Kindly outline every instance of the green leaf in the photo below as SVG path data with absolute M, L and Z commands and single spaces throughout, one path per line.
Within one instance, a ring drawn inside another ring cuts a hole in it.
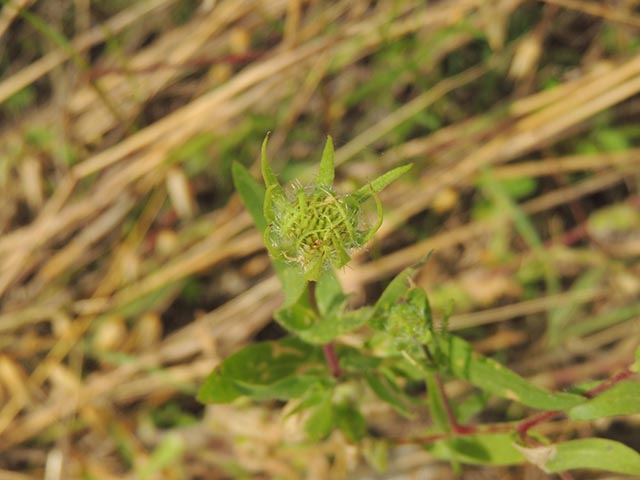
M 287 417 L 294 414 L 318 405 L 324 402 L 331 389 L 333 388 L 333 384 L 327 383 L 319 383 L 314 385 L 305 392 L 300 401 L 294 408 L 287 413 Z
M 441 346 L 448 357 L 449 365 L 452 373 L 457 377 L 468 381 L 474 385 L 492 394 L 535 408 L 543 410 L 564 410 L 585 402 L 584 398 L 578 395 L 566 393 L 552 393 L 534 385 L 499 363 L 493 360 L 475 353 L 470 345 L 464 340 L 458 337 L 450 335 L 447 342 L 441 342 Z
M 316 343 L 325 344 L 344 334 L 360 328 L 368 322 L 371 314 L 371 308 L 364 307 L 354 311 L 344 312 L 338 312 L 334 315 L 328 316 L 308 331 L 303 333 L 302 338 L 311 343 Z
M 366 307 L 355 311 L 347 312 L 339 311 L 332 315 L 319 319 L 310 307 L 299 302 L 295 305 L 280 309 L 275 315 L 276 320 L 285 328 L 299 336 L 303 340 L 310 343 L 320 345 L 327 343 L 339 336 L 350 331 L 357 329 L 367 323 L 371 314 L 371 309 Z
M 323 400 L 312 412 L 306 421 L 304 427 L 306 433 L 312 441 L 318 441 L 329 435 L 334 424 L 334 411 L 332 401 L 332 397 L 329 393 Z
M 265 192 L 265 188 L 261 185 L 253 178 L 245 167 L 239 163 L 234 162 L 232 166 L 232 174 L 235 187 L 242 199 L 257 228 L 263 233 L 267 227 L 267 222 L 265 218 L 263 207 Z M 272 262 L 283 289 L 285 296 L 285 305 L 292 305 L 298 300 L 306 288 L 307 283 L 304 279 L 301 271 L 282 260 L 272 258 Z
M 429 407 L 429 411 L 435 425 L 440 432 L 447 432 L 451 430 L 450 422 L 447 413 L 445 405 L 445 400 L 439 390 L 436 376 L 430 372 L 424 372 L 425 381 L 427 389 L 427 398 Z
M 409 411 L 401 398 L 402 393 L 392 381 L 384 375 L 365 372 L 365 379 L 370 388 L 379 398 L 389 404 L 400 414 L 408 418 L 412 418 L 413 416 Z
M 264 399 L 268 398 L 287 399 L 299 397 L 308 389 L 327 378 L 326 371 L 320 350 L 295 338 L 288 338 L 275 342 L 264 342 L 251 345 L 229 357 L 210 374 L 201 388 L 198 397 L 199 401 L 206 403 L 227 403 L 242 395 L 246 395 L 256 399 Z
M 234 185 L 253 220 L 257 228 L 262 232 L 266 229 L 267 225 L 263 212 L 263 205 L 265 193 L 265 188 L 260 185 L 250 174 L 246 168 L 238 162 L 232 163 L 232 174 Z
M 305 296 L 301 296 L 297 302 L 290 306 L 284 306 L 274 313 L 274 317 L 277 322 L 287 330 L 298 335 L 302 332 L 311 328 L 319 322 L 318 316 L 309 305 L 308 300 Z
M 272 258 L 272 261 L 283 290 L 285 296 L 284 305 L 286 307 L 293 305 L 298 302 L 307 287 L 308 283 L 299 269 L 285 262 L 284 260 Z
M 362 439 L 367 434 L 367 425 L 366 421 L 358 409 L 354 405 L 348 404 L 343 404 L 335 407 L 334 413 L 336 426 L 340 429 L 351 442 L 356 442 Z
M 234 384 L 233 380 L 222 375 L 218 370 L 214 370 L 206 379 L 198 394 L 198 400 L 202 403 L 229 403 L 242 396 L 242 393 Z
M 409 170 L 413 164 L 408 164 L 403 166 L 397 167 L 373 180 L 366 185 L 362 187 L 353 194 L 361 203 L 371 197 L 372 193 L 372 190 L 377 193 L 383 190 L 387 186 Z
M 334 161 L 334 148 L 331 136 L 328 136 L 323 152 L 320 165 L 318 178 L 317 179 L 317 185 L 327 187 L 331 187 L 333 184 L 335 172 Z
M 379 357 L 371 355 L 365 349 L 345 346 L 341 345 L 338 350 L 338 355 L 340 359 L 340 364 L 343 370 L 352 372 L 359 375 L 364 371 L 369 371 L 375 369 L 380 366 L 383 360 Z
M 333 312 L 337 312 L 344 304 L 347 297 L 343 292 L 339 281 L 333 269 L 326 269 L 320 277 L 317 283 L 315 292 L 318 309 L 323 316 L 326 316 Z
M 371 326 L 377 329 L 384 330 L 388 312 L 404 297 L 410 288 L 409 280 L 416 272 L 417 268 L 412 266 L 405 269 L 393 279 L 385 289 L 374 306 L 371 323 Z
M 435 457 L 448 460 L 455 460 L 469 464 L 492 465 L 517 465 L 525 462 L 525 456 L 514 444 L 511 434 L 502 433 L 498 434 L 488 434 L 476 435 L 449 440 L 437 441 L 424 447 Z
M 605 417 L 621 415 L 629 415 L 640 413 L 640 383 L 625 381 L 605 391 L 594 398 L 571 409 L 568 414 L 571 419 L 578 420 L 593 420 Z
M 539 447 L 540 451 L 536 452 L 537 449 L 522 449 L 525 455 L 531 460 L 533 451 L 544 460 L 536 462 L 541 468 L 550 473 L 561 472 L 574 469 L 591 469 L 640 476 L 640 454 L 626 445 L 612 440 L 596 438 L 574 440 L 549 446 Z

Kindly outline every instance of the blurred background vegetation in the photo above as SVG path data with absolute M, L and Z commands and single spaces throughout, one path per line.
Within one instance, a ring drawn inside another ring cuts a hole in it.
M 630 363 L 640 335 L 640 196 L 640 0 L 451 0 L 443 1 L 291 0 L 3 0 L 0 19 L 0 479 L 16 479 L 455 478 L 450 467 L 434 460 L 417 446 L 392 449 L 387 474 L 377 474 L 367 466 L 359 449 L 337 433 L 318 446 L 305 443 L 299 420 L 284 417 L 279 403 L 203 407 L 193 398 L 205 375 L 223 359 L 247 343 L 284 335 L 270 317 L 282 298 L 259 236 L 231 186 L 230 165 L 235 160 L 254 170 L 261 141 L 270 130 L 269 156 L 284 180 L 310 178 L 328 133 L 335 139 L 339 186 L 349 189 L 401 163 L 415 162 L 412 172 L 383 192 L 386 220 L 371 246 L 339 275 L 355 304 L 373 301 L 396 272 L 434 252 L 416 281 L 428 290 L 437 317 L 451 312 L 450 325 L 486 353 L 551 390 L 609 376 Z M 565 420 L 547 424 L 545 433 L 563 439 L 592 435 L 617 439 L 638 450 L 640 417 L 587 424 Z M 361 399 L 372 433 L 400 436 L 409 427 L 386 406 L 368 397 Z M 463 478 L 549 478 L 535 468 L 465 468 Z M 505 403 L 494 402 L 478 421 L 510 419 Z M 463 398 L 466 387 L 453 382 L 446 386 L 453 398 Z M 358 333 L 341 341 L 357 346 L 365 334 Z M 430 423 L 421 417 L 410 426 L 415 433 Z M 580 478 L 606 478 L 586 471 Z

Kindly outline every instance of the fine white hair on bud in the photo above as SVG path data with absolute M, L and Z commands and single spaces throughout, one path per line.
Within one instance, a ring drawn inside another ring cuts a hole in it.
M 334 173 L 333 144 L 329 136 L 324 149 L 316 182 L 304 188 L 297 182 L 287 191 L 280 185 L 266 158 L 267 137 L 263 142 L 261 167 L 266 189 L 263 208 L 267 226 L 264 232 L 265 243 L 272 256 L 298 266 L 308 281 L 317 281 L 324 270 L 332 267 L 339 268 L 347 264 L 353 251 L 363 246 L 371 239 L 382 223 L 382 207 L 377 193 L 410 168 L 410 165 L 397 168 L 381 176 L 366 186 L 351 194 L 339 195 L 333 188 Z M 369 226 L 364 219 L 361 205 L 371 197 L 375 201 L 378 219 L 374 225 Z
M 272 220 L 265 235 L 265 240 L 272 254 L 285 260 L 299 265 L 306 277 L 313 278 L 324 269 L 332 267 L 340 268 L 348 262 L 353 251 L 363 246 L 373 233 L 364 220 L 361 205 L 356 199 L 348 196 L 340 196 L 329 187 L 316 185 L 308 187 L 297 186 L 275 198 L 269 200 L 272 206 Z

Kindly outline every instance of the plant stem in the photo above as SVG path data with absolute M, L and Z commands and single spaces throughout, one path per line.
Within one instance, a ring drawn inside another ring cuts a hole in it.
M 609 379 L 601 383 L 601 384 L 585 393 L 588 398 L 592 398 L 609 389 L 629 377 L 635 373 L 628 367 L 615 375 Z
M 329 367 L 334 378 L 339 378 L 342 373 L 339 364 L 339 360 L 337 355 L 335 351 L 333 343 L 328 343 L 323 346 L 323 351 L 327 364 Z
M 466 434 L 473 433 L 477 430 L 473 427 L 471 427 L 462 425 L 458 422 L 448 397 L 445 391 L 444 386 L 442 379 L 440 375 L 436 373 L 434 376 L 436 383 L 445 411 L 447 415 L 448 421 L 453 430 L 457 434 Z
M 588 398 L 593 398 L 616 385 L 633 374 L 633 372 L 628 367 L 602 383 L 596 387 L 584 393 L 584 396 Z M 522 423 L 518 428 L 518 433 L 523 440 L 527 440 L 527 434 L 528 430 L 557 416 L 563 413 L 562 409 L 554 411 L 543 412 Z
M 322 346 L 326 362 L 334 378 L 339 378 L 342 374 L 339 364 L 339 359 L 335 350 L 333 343 L 330 342 Z M 316 293 L 316 282 L 311 280 L 308 284 L 309 302 L 312 309 L 319 317 L 322 317 L 317 304 Z
M 500 424 L 492 424 L 481 426 L 464 426 L 458 424 L 444 391 L 442 380 L 436 374 L 436 382 L 446 410 L 453 432 L 441 433 L 421 437 L 407 438 L 400 438 L 395 440 L 395 444 L 423 444 L 477 434 L 516 432 L 524 442 L 531 446 L 538 446 L 538 442 L 528 436 L 528 431 L 532 428 L 565 413 L 561 410 L 540 412 L 518 422 L 512 422 Z M 584 394 L 586 398 L 593 398 L 623 381 L 635 373 L 629 367 L 609 379 Z

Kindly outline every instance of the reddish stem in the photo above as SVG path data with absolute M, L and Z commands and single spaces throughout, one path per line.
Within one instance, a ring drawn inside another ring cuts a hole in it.
M 475 433 L 476 429 L 473 427 L 466 426 L 459 424 L 447 395 L 445 391 L 443 382 L 441 377 L 439 374 L 435 374 L 435 378 L 437 387 L 443 402 L 443 403 L 448 419 L 450 425 L 456 434 L 460 434 L 462 435 L 466 434 Z
M 617 384 L 631 376 L 634 372 L 628 367 L 626 369 L 613 376 L 613 377 L 603 382 L 596 387 L 586 392 L 585 394 L 588 398 L 592 398 L 607 390 L 611 388 Z
M 332 343 L 327 344 L 323 345 L 323 351 L 327 365 L 328 365 L 334 378 L 339 378 L 342 373 L 339 364 L 339 360 Z
M 528 443 L 528 438 L 527 432 L 535 426 L 545 422 L 562 413 L 561 409 L 554 411 L 548 411 L 537 414 L 523 421 L 518 425 L 517 430 L 519 436 L 524 442 Z
M 527 435 L 528 431 L 532 428 L 562 414 L 564 410 L 547 411 L 535 414 L 528 418 L 516 423 L 494 424 L 476 427 L 460 425 L 456 419 L 451 406 L 444 390 L 444 386 L 440 377 L 436 374 L 436 381 L 440 393 L 442 397 L 446 412 L 454 432 L 435 434 L 427 436 L 410 438 L 400 438 L 395 441 L 396 444 L 423 444 L 432 442 L 477 434 L 490 433 L 503 433 L 516 431 L 523 441 L 529 444 L 537 443 Z M 588 398 L 592 398 L 611 388 L 635 373 L 628 368 L 626 368 L 598 386 L 586 392 L 584 396 Z

